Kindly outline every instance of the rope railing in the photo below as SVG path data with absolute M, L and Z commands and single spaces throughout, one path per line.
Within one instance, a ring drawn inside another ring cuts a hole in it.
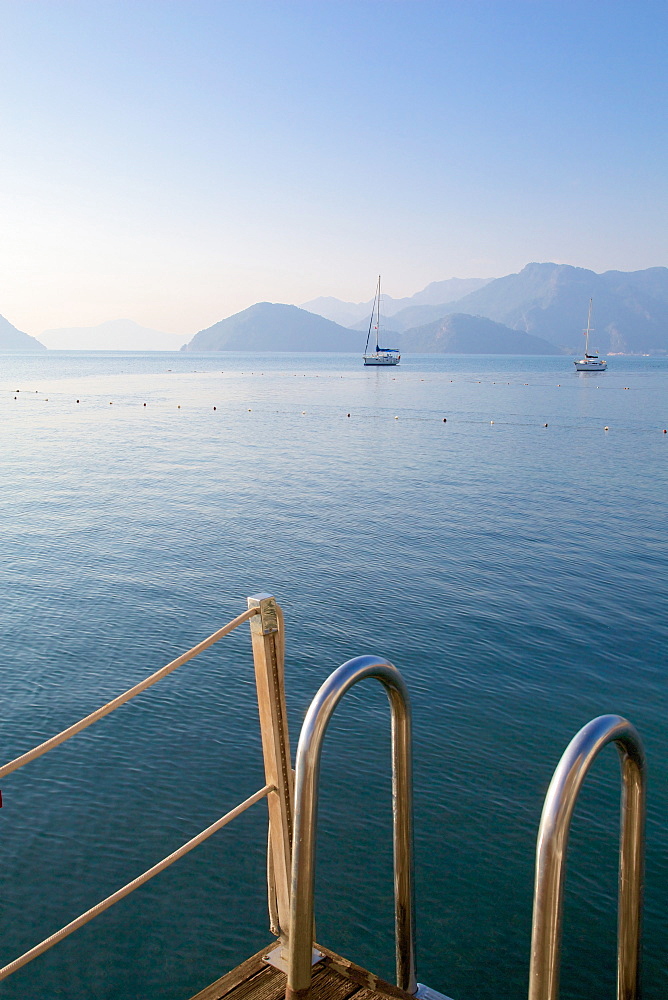
M 277 790 L 276 785 L 268 781 L 264 786 L 162 860 L 23 954 L 0 969 L 0 981 L 11 975 L 144 884 L 205 841 L 250 807 Z M 243 623 L 262 613 L 261 606 L 249 609 L 187 651 L 123 693 L 59 733 L 11 761 L 0 767 L 0 778 L 5 777 L 58 746 L 132 699 L 205 650 Z
M 0 969 L 0 981 L 6 978 L 31 961 L 36 958 L 158 874 L 191 851 L 246 810 L 276 789 L 271 785 L 266 785 L 238 805 L 164 859 L 51 935 L 16 959 Z
M 29 751 L 0 767 L 0 779 L 15 771 L 61 744 L 132 699 L 182 665 L 205 650 L 246 621 L 260 613 L 259 608 L 251 608 L 237 617 L 205 639 L 140 682 L 74 724 Z

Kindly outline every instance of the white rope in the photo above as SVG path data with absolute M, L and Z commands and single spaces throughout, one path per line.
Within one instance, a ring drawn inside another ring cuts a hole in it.
M 3 980 L 71 934 L 188 853 L 247 809 L 276 789 L 274 785 L 266 785 L 234 808 L 167 857 L 111 895 L 94 906 L 12 962 L 0 969 L 0 980 Z
M 247 620 L 260 613 L 260 608 L 252 608 L 237 617 L 192 648 L 125 692 L 79 721 L 31 750 L 0 767 L 0 779 L 56 747 L 133 698 L 194 657 L 205 650 Z

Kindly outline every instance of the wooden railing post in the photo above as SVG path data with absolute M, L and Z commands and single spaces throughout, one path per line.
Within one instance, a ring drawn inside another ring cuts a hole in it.
M 269 907 L 272 931 L 279 933 L 283 946 L 287 945 L 289 934 L 293 783 L 284 686 L 284 639 L 282 611 L 272 595 L 261 593 L 248 598 L 248 608 L 260 608 L 260 614 L 250 619 L 250 623 L 266 781 L 277 789 L 268 795 L 269 829 L 268 867 Z

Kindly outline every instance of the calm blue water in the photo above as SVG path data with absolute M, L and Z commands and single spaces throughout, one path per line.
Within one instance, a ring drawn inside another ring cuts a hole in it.
M 668 745 L 666 678 L 667 543 L 668 360 L 612 358 L 608 372 L 576 374 L 570 358 L 408 357 L 396 371 L 363 370 L 357 357 L 312 355 L 51 354 L 0 356 L 2 558 L 2 759 L 11 759 L 125 689 L 244 609 L 246 596 L 264 589 L 277 595 L 288 622 L 287 686 L 293 744 L 310 699 L 329 672 L 354 654 L 386 654 L 404 673 L 414 702 L 418 978 L 460 1000 L 526 996 L 535 835 L 544 793 L 562 749 L 581 725 L 599 713 L 628 715 L 644 737 L 650 764 L 644 985 L 648 998 L 666 996 Z M 88 732 L 4 781 L 0 855 L 4 909 L 0 953 L 3 964 L 163 857 L 263 783 L 248 633 L 246 627 Z M 0 997 L 39 1000 L 185 1000 L 269 940 L 264 893 L 265 806 L 258 806 L 145 887 L 0 986 Z M 391 979 L 393 971 L 388 712 L 383 692 L 354 690 L 331 727 L 323 770 L 317 908 L 319 940 Z M 569 857 L 562 998 L 614 996 L 618 764 L 610 747 L 590 775 L 578 805 Z

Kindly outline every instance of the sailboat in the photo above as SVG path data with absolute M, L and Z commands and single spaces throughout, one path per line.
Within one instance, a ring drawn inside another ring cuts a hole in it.
M 384 347 L 379 346 L 380 309 L 381 289 L 381 279 L 379 275 L 370 321 L 368 334 L 363 359 L 365 366 L 395 366 L 400 362 L 400 356 L 399 349 Z M 372 329 L 375 333 L 375 351 L 369 354 L 369 346 L 372 335 Z
M 605 371 L 608 362 L 604 359 L 600 359 L 597 352 L 589 354 L 589 335 L 591 331 L 591 322 L 592 300 L 590 297 L 587 326 L 584 334 L 586 338 L 584 358 L 574 361 L 575 366 L 577 371 Z

